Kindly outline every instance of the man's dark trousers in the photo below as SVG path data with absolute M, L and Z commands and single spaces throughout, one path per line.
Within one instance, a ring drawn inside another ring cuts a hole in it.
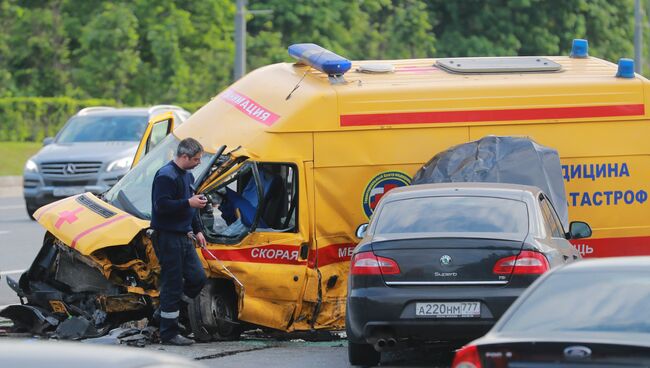
M 178 334 L 178 319 L 180 311 L 181 296 L 184 294 L 192 299 L 198 295 L 207 281 L 206 276 L 196 252 L 194 244 L 187 234 L 164 231 L 156 231 L 154 246 L 161 268 L 159 287 L 160 291 L 160 337 L 162 341 L 167 341 Z

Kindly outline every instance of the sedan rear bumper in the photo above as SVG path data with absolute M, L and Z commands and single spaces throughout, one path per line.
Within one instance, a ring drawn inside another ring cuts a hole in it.
M 526 289 L 522 287 L 494 286 L 437 286 L 435 287 L 374 287 L 354 289 L 349 291 L 347 310 L 347 322 L 348 339 L 352 342 L 373 344 L 380 338 L 411 339 L 434 341 L 467 341 L 480 337 L 488 331 L 515 300 Z M 473 318 L 437 318 L 416 316 L 415 307 L 417 302 L 458 302 L 461 301 L 481 301 L 481 316 Z

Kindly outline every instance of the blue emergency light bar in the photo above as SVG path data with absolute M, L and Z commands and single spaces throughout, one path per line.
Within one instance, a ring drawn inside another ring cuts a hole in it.
M 584 39 L 574 39 L 572 43 L 572 49 L 570 55 L 571 58 L 587 58 L 588 56 L 588 41 Z
M 635 78 L 634 65 L 634 60 L 627 58 L 622 58 L 619 60 L 618 67 L 616 77 L 623 78 Z
M 348 60 L 318 45 L 311 43 L 304 43 L 300 44 L 294 44 L 288 47 L 289 55 L 303 63 L 308 65 L 320 71 L 329 75 L 342 75 L 351 68 L 351 62 Z

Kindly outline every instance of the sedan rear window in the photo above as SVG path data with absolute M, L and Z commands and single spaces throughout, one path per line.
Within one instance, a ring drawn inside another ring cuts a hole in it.
M 520 201 L 501 198 L 487 197 L 457 196 L 446 196 L 444 197 L 426 197 L 407 199 L 390 202 L 385 204 L 377 220 L 374 235 L 426 233 L 460 233 L 471 237 L 471 233 L 479 234 L 492 233 L 527 234 L 528 228 L 528 215 L 526 203 Z
M 602 271 L 581 273 L 573 272 L 557 273 L 549 276 L 528 296 L 501 328 L 500 331 L 514 333 L 524 332 L 528 334 L 567 332 L 597 332 L 650 333 L 650 320 L 648 320 L 648 306 L 650 306 L 650 272 L 642 272 L 624 271 L 620 272 Z

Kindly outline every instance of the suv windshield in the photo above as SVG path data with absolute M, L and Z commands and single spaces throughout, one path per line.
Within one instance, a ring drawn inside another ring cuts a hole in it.
M 130 171 L 114 186 L 104 195 L 105 200 L 111 204 L 140 218 L 150 219 L 151 215 L 151 194 L 153 179 L 157 171 L 168 162 L 173 159 L 175 151 L 180 141 L 172 134 L 168 134 L 152 151 L 145 155 L 135 168 Z M 209 163 L 212 154 L 204 153 L 201 164 L 191 171 L 196 178 L 201 173 Z
M 57 138 L 58 143 L 90 142 L 107 141 L 140 141 L 147 125 L 147 115 L 120 115 L 116 116 L 104 115 L 88 115 L 86 116 L 75 116 L 67 123 Z

